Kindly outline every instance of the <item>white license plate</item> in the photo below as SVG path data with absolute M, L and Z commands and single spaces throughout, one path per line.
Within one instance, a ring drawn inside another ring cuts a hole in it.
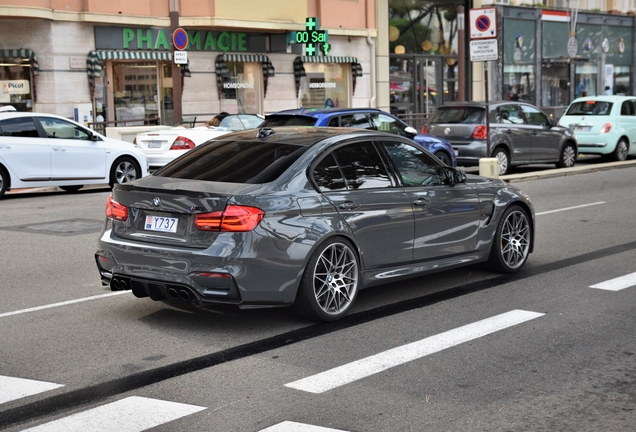
M 584 132 L 588 132 L 591 130 L 591 126 L 575 126 L 573 129 L 573 131 Z
M 147 146 L 149 148 L 160 148 L 162 143 L 161 141 L 148 141 Z
M 175 233 L 177 232 L 178 218 L 173 218 L 157 216 L 146 216 L 145 225 L 145 230 L 165 232 Z

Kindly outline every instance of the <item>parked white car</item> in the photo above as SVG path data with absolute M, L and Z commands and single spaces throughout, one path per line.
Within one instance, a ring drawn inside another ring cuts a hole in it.
M 265 117 L 250 114 L 238 114 L 225 116 L 218 126 L 201 126 L 189 127 L 185 125 L 179 126 L 169 129 L 141 133 L 137 135 L 134 142 L 146 153 L 151 171 L 162 167 L 194 147 L 204 143 L 211 139 L 231 132 L 254 128 L 258 127 Z
M 88 184 L 122 184 L 148 175 L 148 164 L 146 155 L 140 148 L 131 143 L 107 138 L 77 123 L 60 116 L 50 114 L 27 112 L 17 112 L 10 107 L 1 107 L 0 112 L 0 198 L 9 189 L 51 186 L 58 186 L 66 191 L 73 192 Z

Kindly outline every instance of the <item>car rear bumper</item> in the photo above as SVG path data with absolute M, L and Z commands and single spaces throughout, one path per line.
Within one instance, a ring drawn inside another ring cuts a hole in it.
M 479 159 L 486 157 L 487 146 L 485 141 L 473 141 L 472 142 L 459 144 L 451 143 L 456 152 L 457 165 L 464 166 L 470 166 L 479 165 Z

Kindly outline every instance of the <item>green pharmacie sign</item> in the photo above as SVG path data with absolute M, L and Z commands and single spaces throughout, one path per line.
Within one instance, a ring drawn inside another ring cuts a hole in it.
M 164 51 L 171 50 L 172 37 L 170 29 L 153 28 L 103 27 L 95 27 L 95 49 L 138 50 Z M 243 32 L 213 31 L 201 30 L 187 30 L 189 41 L 186 51 L 253 52 L 266 52 L 266 34 L 251 34 Z

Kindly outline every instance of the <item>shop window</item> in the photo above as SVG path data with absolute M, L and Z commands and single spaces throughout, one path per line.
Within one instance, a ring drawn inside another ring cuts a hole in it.
M 8 57 L 0 57 L 0 104 L 5 104 L 14 106 L 19 111 L 33 111 L 33 94 L 31 80 L 31 64 L 28 59 Z
M 503 97 L 509 100 L 520 101 L 525 101 L 534 104 L 535 76 L 535 67 L 527 65 L 504 64 L 503 85 Z
M 349 107 L 349 69 L 350 65 L 346 63 L 305 63 L 304 67 L 306 75 L 301 78 L 300 83 L 300 91 L 301 107 L 306 108 L 345 108 Z
M 139 120 L 126 123 L 128 126 L 144 124 L 143 119 L 162 117 L 164 124 L 172 124 L 167 122 L 168 117 L 172 118 L 171 103 L 169 112 L 160 112 L 159 93 L 158 94 L 159 79 L 157 71 L 157 62 L 113 62 L 112 68 L 113 74 L 113 96 L 115 121 Z
M 257 63 L 233 61 L 226 61 L 228 71 L 223 80 L 221 98 L 221 110 L 230 113 L 250 113 L 254 114 L 262 112 L 261 106 L 262 84 L 261 64 Z

